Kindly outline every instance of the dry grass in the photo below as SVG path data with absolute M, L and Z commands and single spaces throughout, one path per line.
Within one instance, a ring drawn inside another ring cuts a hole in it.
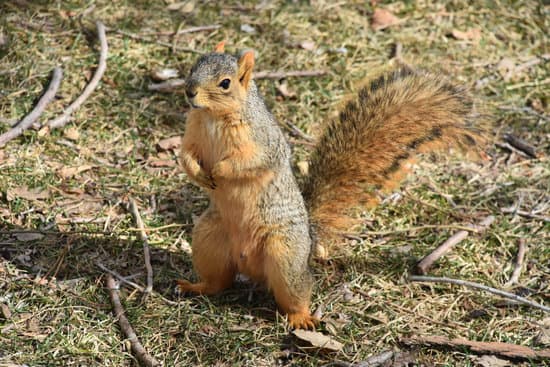
M 502 133 L 514 133 L 539 149 L 539 158 L 531 159 L 492 144 L 489 148 L 490 161 L 469 164 L 455 157 L 426 158 L 399 192 L 373 211 L 364 212 L 365 231 L 390 231 L 347 242 L 328 264 L 314 264 L 317 282 L 313 305 L 325 307 L 323 331 L 346 345 L 338 354 L 305 348 L 289 335 L 270 295 L 243 282 L 216 298 L 191 297 L 172 307 L 155 296 L 142 305 L 140 294 L 127 287 L 121 292 L 128 316 L 145 347 L 166 365 L 316 366 L 334 360 L 359 361 L 384 350 L 400 347 L 399 337 L 415 334 L 457 336 L 483 341 L 501 341 L 542 348 L 543 311 L 507 304 L 490 295 L 453 286 L 410 284 L 405 279 L 417 260 L 454 233 L 448 228 L 404 232 L 391 230 L 426 225 L 466 225 L 492 213 L 498 219 L 484 236 L 470 236 L 432 269 L 432 274 L 476 281 L 499 288 L 506 283 L 512 271 L 519 238 L 525 238 L 529 248 L 519 285 L 512 290 L 539 302 L 550 303 L 550 223 L 500 211 L 515 204 L 520 210 L 550 216 L 549 118 L 548 111 L 549 7 L 538 1 L 490 2 L 475 6 L 461 0 L 444 3 L 402 2 L 380 5 L 402 18 L 401 24 L 376 32 L 368 26 L 373 7 L 363 1 L 325 2 L 225 2 L 196 2 L 191 12 L 167 10 L 168 1 L 94 1 L 92 10 L 87 1 L 15 1 L 0 3 L 0 36 L 8 39 L 0 49 L 0 121 L 19 119 L 32 109 L 56 65 L 63 65 L 65 75 L 58 96 L 41 121 L 54 117 L 80 93 L 98 60 L 92 19 L 101 19 L 107 26 L 172 43 L 172 38 L 153 34 L 197 25 L 222 24 L 219 30 L 179 35 L 178 45 L 204 51 L 226 38 L 229 50 L 256 49 L 258 70 L 327 69 L 328 76 L 287 80 L 295 99 L 277 97 L 277 82 L 265 79 L 258 83 L 279 121 L 290 121 L 312 135 L 359 79 L 389 66 L 394 43 L 401 42 L 405 61 L 445 74 L 472 87 L 480 106 L 486 106 L 494 123 L 494 142 L 502 143 Z M 139 199 L 146 226 L 159 229 L 150 233 L 156 290 L 171 299 L 175 278 L 193 276 L 187 246 L 192 218 L 203 210 L 207 200 L 175 166 L 155 167 L 154 160 L 176 162 L 174 152 L 157 152 L 158 140 L 183 133 L 187 105 L 182 95 L 147 92 L 151 70 L 167 66 L 187 70 L 197 55 L 110 32 L 108 68 L 101 85 L 65 129 L 44 136 L 32 130 L 0 150 L 0 304 L 0 366 L 11 363 L 35 366 L 121 366 L 136 365 L 113 317 L 96 260 L 144 285 L 145 276 L 140 247 L 130 215 L 118 204 L 129 194 Z M 417 351 L 418 365 L 471 366 L 477 362 L 468 351 L 422 348 Z M 458 40 L 449 35 L 454 30 L 466 31 L 472 28 L 480 29 L 480 41 Z M 48 233 L 33 239 L 7 232 L 20 229 L 48 229 Z M 307 158 L 307 147 L 295 140 L 296 160 Z M 70 177 L 61 168 L 86 166 L 90 169 Z M 314 51 L 292 46 L 304 41 L 315 41 Z M 28 194 L 22 199 L 22 188 L 42 190 L 44 195 Z M 241 24 L 250 24 L 257 33 L 241 32 Z M 514 68 L 507 76 L 505 66 Z

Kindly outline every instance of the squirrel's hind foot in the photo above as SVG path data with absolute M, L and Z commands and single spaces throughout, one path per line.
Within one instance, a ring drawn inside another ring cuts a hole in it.
M 288 322 L 290 326 L 294 329 L 299 329 L 314 330 L 319 323 L 319 319 L 309 314 L 309 312 L 303 313 L 288 313 Z

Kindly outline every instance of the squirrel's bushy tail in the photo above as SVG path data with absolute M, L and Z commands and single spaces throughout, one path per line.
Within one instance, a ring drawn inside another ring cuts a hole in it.
M 440 77 L 406 68 L 402 68 L 372 81 L 359 90 L 355 98 L 346 103 L 338 118 L 328 122 L 310 159 L 310 173 L 304 184 L 303 191 L 317 239 L 322 244 L 332 240 L 334 235 L 348 230 L 356 223 L 347 213 L 351 208 L 376 203 L 376 190 L 390 189 L 398 183 L 406 172 L 404 164 L 416 154 L 453 146 L 470 150 L 478 146 L 482 138 L 479 130 L 471 124 L 472 102 L 463 88 L 454 86 Z

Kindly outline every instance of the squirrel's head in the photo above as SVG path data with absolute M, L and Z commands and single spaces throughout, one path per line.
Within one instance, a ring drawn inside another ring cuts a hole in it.
M 253 51 L 244 52 L 239 58 L 224 53 L 224 42 L 221 42 L 215 47 L 214 52 L 201 56 L 193 66 L 186 81 L 185 90 L 190 103 L 193 108 L 207 109 L 216 114 L 222 114 L 225 112 L 230 112 L 239 111 L 246 96 L 251 83 L 251 79 L 254 62 L 254 55 Z

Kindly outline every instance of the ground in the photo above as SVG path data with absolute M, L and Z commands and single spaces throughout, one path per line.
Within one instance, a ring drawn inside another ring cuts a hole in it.
M 194 218 L 203 211 L 208 201 L 177 166 L 177 152 L 157 146 L 163 139 L 183 134 L 188 106 L 182 93 L 160 93 L 147 90 L 154 70 L 174 67 L 184 76 L 200 51 L 210 50 L 218 41 L 227 40 L 227 51 L 256 50 L 256 70 L 327 70 L 327 75 L 284 80 L 264 79 L 257 81 L 268 105 L 281 123 L 289 122 L 311 136 L 317 135 L 320 122 L 333 116 L 342 97 L 355 90 L 358 80 L 395 65 L 394 48 L 400 43 L 402 60 L 446 76 L 471 88 L 478 110 L 493 124 L 485 159 L 473 162 L 458 154 L 423 157 L 404 184 L 374 209 L 362 212 L 364 225 L 356 235 L 346 238 L 328 263 L 313 263 L 316 282 L 312 308 L 323 307 L 323 322 L 319 330 L 344 345 L 338 353 L 307 346 L 290 333 L 270 294 L 244 281 L 217 297 L 185 297 L 175 306 L 154 295 L 142 303 L 141 292 L 124 285 L 120 293 L 129 320 L 146 349 L 167 366 L 319 366 L 335 360 L 357 362 L 387 350 L 412 350 L 399 341 L 410 335 L 434 335 L 520 344 L 536 349 L 548 348 L 549 318 L 539 309 L 515 305 L 494 295 L 448 284 L 418 284 L 406 280 L 416 262 L 462 227 L 495 215 L 495 223 L 483 234 L 472 234 L 432 267 L 429 274 L 469 280 L 510 291 L 540 303 L 550 304 L 550 189 L 548 96 L 550 91 L 548 30 L 550 26 L 549 6 L 537 1 L 443 2 L 285 1 L 242 2 L 154 1 L 37 1 L 15 0 L 0 3 L 0 132 L 8 131 L 10 122 L 19 120 L 33 108 L 58 64 L 65 74 L 56 97 L 38 123 L 54 118 L 79 95 L 97 67 L 98 51 L 94 20 L 102 20 L 108 28 L 108 68 L 99 86 L 63 129 L 49 131 L 35 127 L 0 149 L 0 365 L 59 366 L 132 366 L 137 364 L 112 312 L 100 263 L 142 285 L 146 282 L 141 243 L 131 216 L 122 204 L 131 196 L 136 199 L 150 236 L 155 291 L 174 301 L 173 287 L 177 278 L 194 278 L 190 258 L 190 232 Z M 413 350 L 417 365 L 472 366 L 481 363 L 468 349 L 441 349 L 422 346 Z M 508 285 L 520 239 L 529 249 L 518 284 Z M 306 160 L 310 145 L 302 136 L 293 136 L 285 123 L 296 163 Z M 513 134 L 537 149 L 537 158 L 530 157 L 506 144 L 504 134 Z M 387 10 L 399 18 L 391 25 L 386 17 L 378 30 L 372 16 L 376 7 Z M 171 36 L 169 32 L 218 23 L 219 29 Z M 514 361 L 520 365 L 544 365 L 544 361 Z M 139 40 L 119 31 L 141 36 Z

